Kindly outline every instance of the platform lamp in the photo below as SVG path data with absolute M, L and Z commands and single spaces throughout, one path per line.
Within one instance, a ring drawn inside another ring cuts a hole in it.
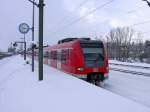
M 39 3 L 36 3 L 35 0 L 27 0 L 30 1 L 33 5 L 37 6 L 38 9 L 39 7 L 39 58 L 38 56 L 39 60 L 39 81 L 42 81 L 43 79 L 43 17 L 44 9 L 45 3 L 44 5 L 44 0 L 39 0 Z

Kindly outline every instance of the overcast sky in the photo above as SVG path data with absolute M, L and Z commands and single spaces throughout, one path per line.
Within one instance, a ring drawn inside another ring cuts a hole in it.
M 102 6 L 102 5 L 111 0 L 44 0 L 45 4 L 46 4 L 45 8 L 44 17 L 44 42 L 50 44 L 54 44 L 60 39 L 67 37 L 77 37 L 81 36 L 83 37 L 88 36 L 93 37 L 98 36 L 107 32 L 111 29 L 120 26 L 128 26 L 145 21 L 150 20 L 150 9 L 144 1 L 140 0 L 115 0 L 111 3 L 89 15 L 88 14 L 90 12 L 98 7 Z M 25 22 L 31 26 L 32 22 L 32 4 L 26 0 L 1 0 L 0 7 L 0 49 L 7 50 L 7 49 L 11 42 L 18 40 L 23 36 L 18 30 L 19 23 Z M 145 32 L 150 31 L 150 21 L 149 23 L 135 26 L 133 28 L 138 31 Z M 38 38 L 38 10 L 36 7 L 36 16 L 35 35 L 36 41 Z M 31 41 L 31 30 L 26 36 L 27 41 Z M 143 38 L 149 39 L 149 33 L 145 33 Z M 82 17 L 84 17 L 79 22 L 78 20 Z M 88 15 L 85 18 L 84 15 Z

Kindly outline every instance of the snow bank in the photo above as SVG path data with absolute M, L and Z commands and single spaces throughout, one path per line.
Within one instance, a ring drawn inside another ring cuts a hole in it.
M 44 66 L 44 81 L 40 82 L 38 80 L 37 71 L 37 67 L 35 73 L 31 73 L 31 66 L 26 64 L 20 56 L 15 56 L 17 57 L 13 57 L 5 59 L 5 63 L 3 63 L 4 60 L 0 61 L 1 66 L 0 69 L 0 112 L 150 112 L 150 109 L 134 102 L 126 99 L 120 96 L 114 94 L 101 88 L 95 86 L 71 76 L 56 70 L 47 66 Z

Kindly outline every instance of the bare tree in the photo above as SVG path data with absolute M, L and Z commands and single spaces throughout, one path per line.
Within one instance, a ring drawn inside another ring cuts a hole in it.
M 113 28 L 110 32 L 106 37 L 107 39 L 109 53 L 112 57 L 118 59 L 116 60 L 125 61 L 129 58 L 130 53 L 130 49 L 132 44 L 132 40 L 134 36 L 135 32 L 134 30 L 128 27 L 119 28 L 121 27 L 114 29 Z
M 147 63 L 150 63 L 150 41 L 148 40 L 146 40 L 145 43 L 145 49 L 144 50 L 145 56 L 147 59 Z
M 132 53 L 130 57 L 134 60 L 139 59 L 140 61 L 144 61 L 143 60 L 142 56 L 144 52 L 144 47 L 143 36 L 141 32 L 137 32 L 135 36 L 135 38 L 133 42 L 132 41 L 132 45 L 131 49 L 132 47 L 131 52 Z

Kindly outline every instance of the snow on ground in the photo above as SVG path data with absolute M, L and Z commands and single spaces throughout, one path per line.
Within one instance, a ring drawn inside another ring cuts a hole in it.
M 44 81 L 39 82 L 37 75 L 37 68 L 35 73 L 31 73 L 31 66 L 26 64 L 20 56 L 16 56 L 14 57 L 8 58 L 0 61 L 1 64 L 0 69 L 0 112 L 97 112 L 95 111 L 102 112 L 150 112 L 150 108 L 129 100 L 123 97 L 119 96 L 101 88 L 95 86 L 84 81 L 78 79 L 55 69 L 51 68 L 47 66 L 44 66 Z
M 150 77 L 136 75 L 125 73 L 114 71 L 111 70 L 109 74 L 109 79 L 106 84 L 104 88 L 112 92 L 127 98 L 142 104 L 150 108 Z
M 130 65 L 137 66 L 150 67 L 150 64 L 142 63 L 138 62 L 140 63 L 136 62 L 132 63 L 127 62 L 123 62 L 115 60 L 109 60 L 109 63 L 114 63 L 119 64 Z

